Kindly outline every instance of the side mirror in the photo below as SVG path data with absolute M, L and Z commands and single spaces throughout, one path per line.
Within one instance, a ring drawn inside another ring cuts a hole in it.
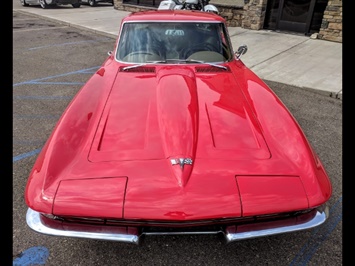
M 237 60 L 239 60 L 241 56 L 242 55 L 246 53 L 248 49 L 247 45 L 244 44 L 240 46 L 239 47 L 238 49 L 235 53 Z
M 108 56 L 110 56 L 114 53 L 111 51 L 109 51 L 107 52 Z

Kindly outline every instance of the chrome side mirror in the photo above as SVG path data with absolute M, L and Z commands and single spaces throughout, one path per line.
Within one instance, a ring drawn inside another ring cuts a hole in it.
M 242 55 L 246 53 L 248 49 L 247 45 L 244 44 L 240 46 L 239 47 L 238 49 L 235 53 L 237 60 L 239 60 L 241 56 Z
M 111 51 L 109 51 L 107 52 L 108 56 L 110 56 L 114 53 Z

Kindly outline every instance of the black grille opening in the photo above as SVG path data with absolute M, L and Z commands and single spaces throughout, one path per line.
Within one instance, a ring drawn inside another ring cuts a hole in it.
M 126 72 L 143 73 L 155 73 L 155 67 L 140 66 L 136 67 L 132 67 L 128 66 L 129 67 L 125 66 L 127 67 L 120 67 L 120 72 Z
M 223 68 L 216 67 L 212 66 L 205 66 L 201 67 L 197 67 L 195 68 L 197 73 L 211 73 L 226 72 L 230 72 L 230 68 L 229 67 Z

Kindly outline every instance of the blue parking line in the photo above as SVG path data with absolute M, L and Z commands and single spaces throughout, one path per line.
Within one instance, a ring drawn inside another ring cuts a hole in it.
M 82 85 L 85 83 L 73 82 L 46 82 L 46 80 L 62 77 L 78 74 L 91 74 L 92 72 L 97 70 L 100 66 L 95 66 L 97 67 L 93 67 L 76 71 L 46 77 L 32 80 L 13 84 L 13 87 L 29 84 L 39 84 L 44 85 L 48 84 L 53 85 L 53 84 L 66 85 Z M 15 96 L 15 99 L 63 99 L 72 98 L 72 96 Z M 16 162 L 25 158 L 38 154 L 41 150 L 42 149 L 36 149 L 36 150 L 15 156 L 13 158 L 13 162 Z
M 83 85 L 86 83 L 82 82 L 46 82 L 32 81 L 28 81 L 30 82 L 25 82 L 21 85 L 26 84 L 33 84 L 50 85 Z
M 72 96 L 14 96 L 13 99 L 18 99 L 22 100 L 29 99 L 34 99 L 47 100 L 51 100 L 66 99 L 70 99 L 74 97 Z
M 18 155 L 14 157 L 13 158 L 13 163 L 15 162 L 31 156 L 35 155 L 40 153 L 41 149 L 35 149 L 37 150 L 33 150 L 33 151 Z
M 336 227 L 342 219 L 342 209 L 341 205 L 342 199 L 342 195 L 332 207 L 329 212 L 329 217 L 327 221 L 322 225 L 314 229 L 310 238 L 307 243 L 303 246 L 295 257 L 290 264 L 290 266 L 305 266 L 308 264 L 312 257 L 316 252 L 320 245 L 326 240 Z
M 46 262 L 49 256 L 49 251 L 46 247 L 42 246 L 37 246 L 39 247 L 32 247 L 22 252 L 19 256 L 19 257 L 14 260 L 13 261 L 13 266 L 26 266 L 41 265 L 45 265 Z
M 95 66 L 97 67 L 93 67 L 86 69 L 84 69 L 76 71 L 66 73 L 47 77 L 23 82 L 13 84 L 13 87 L 16 87 L 21 85 L 34 84 L 39 84 L 43 85 L 44 84 L 48 84 L 53 85 L 51 84 L 67 85 L 71 85 L 75 84 L 75 85 L 79 84 L 80 85 L 84 83 L 77 83 L 69 82 L 71 83 L 63 82 L 48 82 L 50 83 L 44 82 L 40 82 L 46 80 L 55 78 L 78 74 L 91 74 L 91 71 L 95 71 L 101 66 Z
M 13 140 L 13 147 L 14 145 L 29 146 L 43 146 L 45 143 L 45 141 L 41 140 L 15 140 L 17 139 Z
M 41 265 L 45 265 L 47 260 L 49 256 L 49 250 L 45 247 L 39 246 L 37 247 L 32 247 L 22 252 L 17 258 L 13 260 L 13 266 L 24 266 Z M 86 69 L 67 73 L 24 82 L 13 84 L 13 87 L 29 84 L 42 85 L 82 85 L 85 83 L 79 82 L 46 82 L 45 80 L 71 75 L 80 74 L 94 74 L 99 67 L 94 67 Z M 72 96 L 14 96 L 14 99 L 65 99 L 72 98 Z M 36 155 L 40 153 L 42 149 L 41 148 L 25 153 L 21 154 L 13 157 L 13 163 L 32 156 Z M 14 118 L 38 119 L 45 118 L 54 118 L 58 119 L 58 115 L 14 115 Z M 32 144 L 35 142 L 27 141 L 20 141 L 16 144 Z M 32 48 L 32 50 L 41 48 L 45 47 L 38 47 L 36 48 Z
M 21 115 L 15 114 L 14 113 L 13 118 L 17 118 L 19 119 L 23 118 L 28 119 L 59 119 L 61 115 L 53 115 L 49 114 L 45 115 L 44 113 L 44 115 L 40 114 L 36 115 Z
M 105 39 L 94 40 L 80 41 L 74 42 L 70 42 L 59 44 L 50 45 L 35 47 L 27 49 L 30 50 L 34 50 L 46 48 L 57 47 L 76 44 L 91 43 L 97 43 L 101 42 L 108 41 L 112 42 L 112 39 L 108 38 L 103 38 Z

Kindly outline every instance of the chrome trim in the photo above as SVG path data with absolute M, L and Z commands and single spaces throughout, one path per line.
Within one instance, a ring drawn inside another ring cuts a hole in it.
M 185 164 L 190 165 L 192 165 L 193 161 L 191 158 L 173 158 L 175 159 L 171 159 L 171 164 L 174 165 L 179 164 L 182 169 L 183 169 Z
M 253 230 L 245 232 L 235 232 L 235 226 L 227 226 L 223 229 L 219 230 L 206 231 L 176 232 L 146 232 L 142 231 L 140 235 L 136 234 L 123 234 L 104 232 L 101 230 L 103 227 L 108 228 L 108 227 L 98 225 L 97 230 L 93 231 L 86 231 L 62 230 L 49 227 L 42 223 L 40 213 L 28 208 L 26 216 L 26 222 L 31 229 L 39 233 L 56 236 L 74 237 L 101 240 L 105 240 L 139 244 L 140 238 L 146 235 L 192 235 L 215 234 L 223 234 L 227 243 L 240 240 L 261 237 L 304 230 L 313 228 L 322 224 L 326 221 L 329 216 L 329 209 L 327 205 L 324 205 L 316 208 L 314 217 L 310 220 L 299 224 L 273 228 L 269 229 Z
M 49 235 L 71 237 L 86 238 L 98 240 L 104 240 L 124 242 L 130 243 L 139 244 L 139 235 L 124 234 L 108 233 L 98 231 L 98 232 L 73 231 L 71 230 L 60 230 L 51 228 L 44 225 L 41 221 L 40 217 L 40 213 L 28 208 L 26 216 L 26 221 L 29 227 L 33 230 L 40 233 Z
M 144 232 L 141 234 L 146 235 L 210 235 L 214 234 L 223 233 L 223 231 L 219 230 L 217 231 L 200 231 L 182 232 Z
M 326 221 L 329 216 L 329 209 L 327 205 L 325 205 L 318 208 L 316 213 L 314 217 L 309 221 L 297 225 L 293 225 L 269 229 L 260 230 L 245 232 L 236 233 L 228 232 L 228 227 L 224 233 L 227 243 L 234 241 L 242 240 L 247 239 L 272 235 L 293 232 L 309 229 L 318 226 L 322 224 Z

